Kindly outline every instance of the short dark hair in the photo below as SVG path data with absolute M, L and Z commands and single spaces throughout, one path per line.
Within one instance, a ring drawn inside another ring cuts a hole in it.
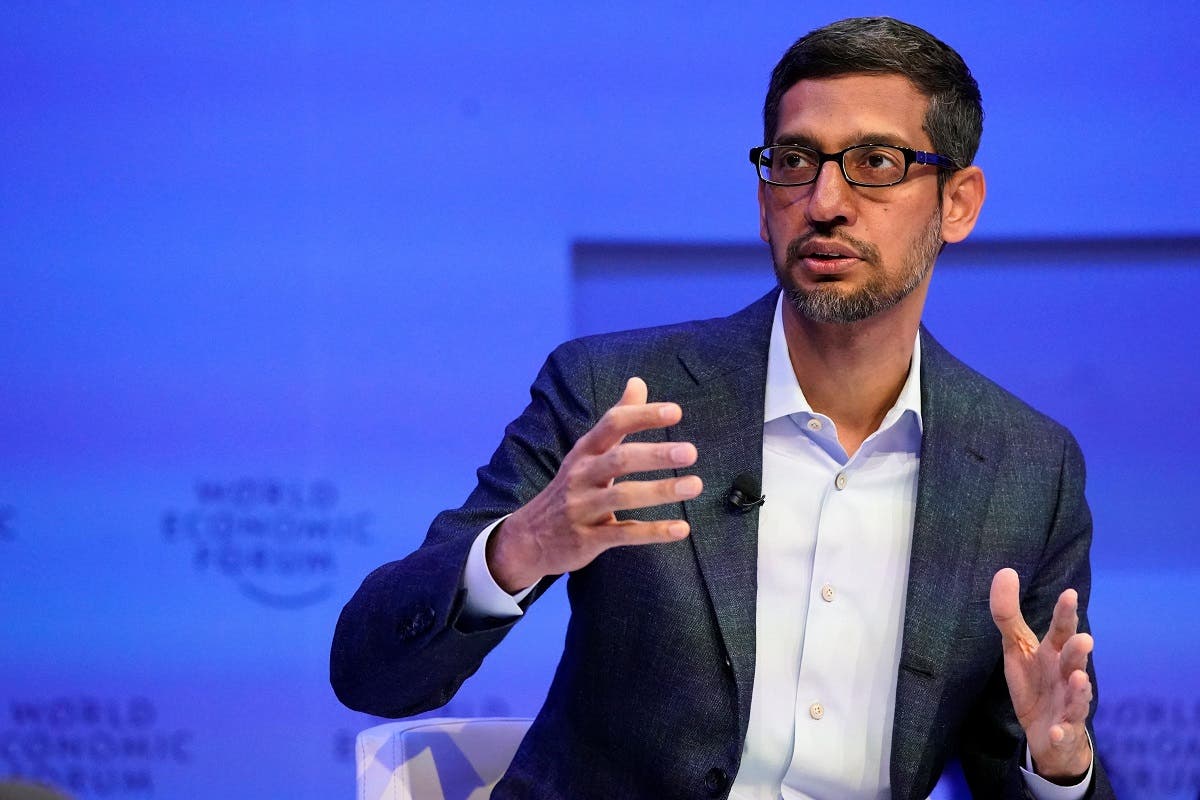
M 924 127 L 936 152 L 946 156 L 962 167 L 970 166 L 977 152 L 982 132 L 983 113 L 979 88 L 964 61 L 957 52 L 921 28 L 889 17 L 866 17 L 842 20 L 809 32 L 790 47 L 773 70 L 763 111 L 765 145 L 772 145 L 778 124 L 779 108 L 783 94 L 801 80 L 833 77 L 855 73 L 878 73 L 902 75 L 910 80 L 929 100 Z

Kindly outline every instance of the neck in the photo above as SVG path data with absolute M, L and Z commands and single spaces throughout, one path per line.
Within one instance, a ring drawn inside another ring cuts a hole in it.
M 791 364 L 806 399 L 814 410 L 831 418 L 837 427 L 839 441 L 848 454 L 854 454 L 866 438 L 876 431 L 889 410 L 893 407 L 903 387 L 909 370 L 923 302 L 902 302 L 893 308 L 856 323 L 821 323 L 810 320 L 798 313 L 785 297 L 783 305 L 783 323 Z M 911 296 L 907 300 L 919 301 L 924 299 Z

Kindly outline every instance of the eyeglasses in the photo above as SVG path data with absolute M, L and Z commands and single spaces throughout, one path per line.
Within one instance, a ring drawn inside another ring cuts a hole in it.
M 893 145 L 860 144 L 835 153 L 823 153 L 811 148 L 791 145 L 775 145 L 752 148 L 749 155 L 762 181 L 775 186 L 801 186 L 815 182 L 824 162 L 831 161 L 838 163 L 847 182 L 854 185 L 870 187 L 883 187 L 897 184 L 904 180 L 911 164 L 928 164 L 955 171 L 959 167 L 949 158 L 936 154 Z

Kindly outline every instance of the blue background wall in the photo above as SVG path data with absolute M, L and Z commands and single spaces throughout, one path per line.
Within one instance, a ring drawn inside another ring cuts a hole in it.
M 1200 556 L 1196 553 L 1197 323 L 1200 184 L 1185 170 L 1196 129 L 1197 11 L 1184 5 L 847 3 L 833 12 L 768 4 L 609 3 L 603 10 L 555 4 L 208 4 L 8 4 L 0 13 L 0 585 L 0 773 L 48 776 L 82 797 L 335 797 L 352 791 L 352 734 L 374 720 L 339 708 L 326 685 L 326 653 L 335 615 L 366 571 L 415 547 L 435 511 L 461 501 L 549 348 L 572 334 L 730 310 L 770 287 L 746 149 L 760 140 L 759 110 L 769 68 L 794 37 L 836 16 L 888 12 L 925 26 L 963 53 L 984 90 L 987 125 L 979 161 L 989 176 L 989 198 L 975 241 L 940 265 L 927 317 L 943 343 L 1077 430 L 1089 459 L 1097 530 L 1094 618 L 1104 699 L 1100 736 L 1128 797 L 1195 797 L 1200 788 Z M 446 710 L 452 713 L 533 713 L 542 697 L 563 633 L 564 604 L 557 594 L 541 603 Z M 699 169 L 685 178 L 660 174 L 651 152 L 688 146 Z M 449 180 L 444 164 L 466 152 L 474 159 L 472 178 Z M 668 284 L 678 299 L 665 309 L 653 288 Z

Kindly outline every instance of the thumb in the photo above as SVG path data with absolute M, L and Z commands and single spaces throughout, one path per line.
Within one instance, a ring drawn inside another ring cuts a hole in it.
M 1019 578 L 1015 570 L 1007 567 L 998 571 L 993 578 L 990 593 L 990 608 L 993 621 L 1006 641 L 1014 640 L 1026 642 L 1036 642 L 1036 637 L 1026 623 L 1020 610 L 1019 595 Z

